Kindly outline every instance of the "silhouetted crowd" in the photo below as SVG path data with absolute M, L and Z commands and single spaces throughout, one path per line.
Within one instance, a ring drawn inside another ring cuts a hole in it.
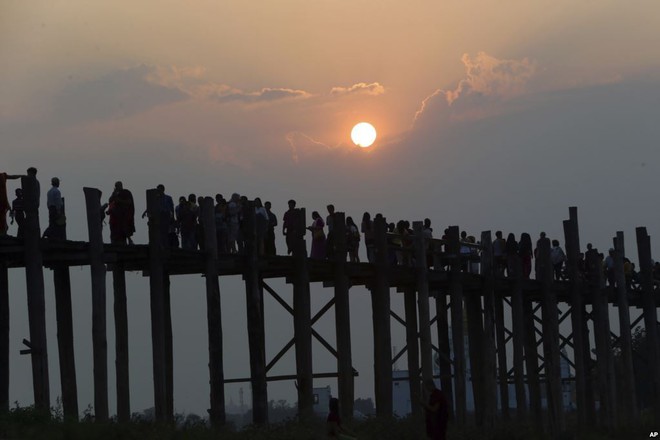
M 244 196 L 234 192 L 228 200 L 221 194 L 215 194 L 213 212 L 218 254 L 244 254 L 250 232 L 246 214 L 254 208 L 254 238 L 259 256 L 276 256 L 276 237 L 277 217 L 272 211 L 271 202 L 255 198 L 252 203 Z M 201 205 L 202 197 L 194 194 L 179 197 L 176 206 L 171 196 L 166 194 L 164 184 L 157 185 L 160 203 L 159 216 L 162 246 L 170 248 L 180 248 L 193 251 L 204 248 Z M 310 259 L 335 259 L 338 227 L 334 204 L 327 205 L 325 219 L 316 211 L 312 211 L 310 224 L 301 232 L 295 200 L 288 200 L 288 209 L 282 217 L 282 234 L 285 238 L 288 255 L 293 254 L 297 236 L 302 236 L 305 230 L 311 234 Z M 6 235 L 9 228 L 7 213 L 12 225 L 17 224 L 16 237 L 23 238 L 27 207 L 39 208 L 40 191 L 36 168 L 28 168 L 26 175 L 10 175 L 0 172 L 0 236 Z M 497 231 L 491 247 L 495 276 L 517 276 L 516 270 L 520 270 L 522 279 L 529 279 L 534 266 L 539 277 L 539 247 L 542 240 L 549 240 L 542 231 L 534 247 L 529 233 L 522 233 L 518 241 L 512 232 L 504 239 L 502 231 Z M 460 257 L 460 268 L 463 272 L 480 273 L 480 256 L 484 249 L 481 243 L 465 231 L 461 231 L 458 249 L 449 248 L 449 228 L 445 229 L 440 239 L 434 239 L 431 221 L 426 218 L 421 229 L 426 267 L 444 270 L 450 267 L 435 256 L 458 253 Z M 135 207 L 132 193 L 118 180 L 108 200 L 101 208 L 101 219 L 108 218 L 111 243 L 131 245 L 135 227 Z M 359 228 L 351 216 L 346 216 L 343 229 L 348 260 L 354 263 L 360 263 L 359 248 L 363 236 L 367 260 L 374 263 L 376 254 L 374 224 L 376 220 L 384 221 L 382 214 L 376 214 L 373 220 L 369 212 L 364 212 Z M 387 263 L 391 265 L 412 266 L 416 264 L 414 241 L 415 234 L 408 220 L 387 223 Z M 586 253 L 579 253 L 576 264 L 578 276 L 593 283 L 594 264 L 602 264 L 602 284 L 616 286 L 616 252 L 610 248 L 607 255 L 599 254 L 588 243 Z M 59 178 L 53 176 L 46 200 L 49 216 L 43 236 L 52 239 L 66 239 L 66 216 Z M 550 240 L 550 260 L 554 280 L 564 280 L 568 278 L 566 267 L 567 257 L 558 240 Z M 15 197 L 10 205 L 7 195 L 7 181 L 23 177 L 34 179 L 37 191 L 37 200 L 25 200 L 22 188 L 15 189 Z M 626 286 L 630 287 L 639 282 L 639 275 L 631 261 L 623 257 L 623 270 Z M 653 278 L 660 281 L 660 263 L 653 263 Z M 149 217 L 146 209 L 141 218 Z M 516 269 L 518 260 L 521 266 Z

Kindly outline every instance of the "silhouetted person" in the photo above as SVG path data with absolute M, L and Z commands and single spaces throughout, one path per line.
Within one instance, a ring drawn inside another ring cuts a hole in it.
M 360 230 L 364 235 L 366 251 L 367 253 L 367 259 L 370 263 L 374 261 L 374 236 L 373 223 L 370 215 L 368 212 L 364 212 L 362 220 Z
M 555 280 L 560 280 L 562 272 L 563 265 L 567 258 L 563 250 L 560 246 L 558 240 L 552 240 L 552 246 L 550 254 L 550 259 L 553 266 Z
M 12 205 L 10 213 L 11 223 L 12 225 L 15 221 L 17 225 L 17 238 L 22 239 L 23 235 L 23 227 L 25 219 L 25 203 L 23 197 L 23 191 L 21 188 L 17 188 L 15 191 L 16 198 L 12 201 Z
M 522 275 L 523 279 L 529 279 L 530 277 L 532 266 L 532 259 L 533 251 L 532 247 L 531 236 L 527 233 L 522 233 L 521 236 L 519 246 L 519 254 L 521 259 L 522 267 Z
M 268 227 L 266 233 L 264 244 L 264 251 L 265 255 L 276 255 L 275 234 L 275 228 L 278 224 L 276 215 L 271 211 L 271 206 L 272 206 L 270 201 L 266 201 L 264 206 L 268 215 Z
M 285 212 L 283 216 L 282 227 L 282 232 L 285 237 L 286 241 L 287 249 L 287 254 L 292 254 L 295 241 L 295 234 L 294 230 L 295 226 L 295 212 L 296 200 L 289 200 L 288 205 L 289 209 Z
M 495 265 L 495 269 L 496 275 L 502 276 L 506 267 L 506 243 L 503 238 L 502 231 L 496 231 L 496 238 L 493 242 L 492 246 L 493 252 L 493 257 Z
M 514 233 L 509 233 L 506 241 L 505 248 L 507 259 L 507 276 L 512 276 L 514 272 L 514 262 L 513 258 L 517 256 L 519 250 L 519 246 L 515 239 Z
M 331 398 L 329 402 L 329 412 L 326 423 L 327 429 L 327 434 L 329 438 L 337 438 L 347 440 L 356 440 L 352 433 L 347 430 L 342 426 L 341 421 L 339 414 L 339 402 L 337 398 Z
M 324 259 L 326 256 L 326 237 L 323 229 L 325 225 L 322 218 L 317 211 L 313 211 L 312 216 L 313 222 L 307 229 L 312 232 L 312 244 L 310 254 L 310 258 L 315 259 Z
M 135 211 L 134 202 L 132 194 L 129 190 L 124 188 L 121 181 L 116 181 L 113 192 L 108 201 L 107 208 L 107 213 L 109 217 L 109 222 L 111 243 L 124 244 L 133 244 L 131 237 L 135 231 L 134 215 Z
M 333 233 L 334 227 L 334 217 L 335 209 L 334 205 L 330 204 L 327 207 L 328 214 L 326 218 L 326 225 L 328 229 L 328 232 L 326 240 L 326 256 L 328 259 L 332 259 L 334 255 L 334 237 Z
M 449 403 L 443 392 L 437 388 L 431 379 L 424 380 L 424 388 L 428 396 L 426 400 L 420 399 L 420 402 L 423 406 L 425 410 L 426 435 L 429 440 L 445 440 L 448 422 L 449 407 Z
M 54 176 L 51 180 L 52 187 L 47 194 L 47 205 L 49 213 L 49 227 L 44 231 L 43 236 L 50 238 L 64 239 L 66 235 L 66 219 L 64 211 L 64 202 L 59 188 L 60 184 L 60 179 Z
M 269 218 L 268 213 L 265 208 L 262 204 L 261 200 L 258 196 L 254 201 L 255 217 L 255 223 L 257 247 L 258 255 L 264 255 L 265 251 L 265 239 L 269 224 Z
M 357 226 L 349 215 L 346 219 L 346 245 L 349 256 L 349 262 L 360 262 L 358 253 L 360 238 L 360 233 Z

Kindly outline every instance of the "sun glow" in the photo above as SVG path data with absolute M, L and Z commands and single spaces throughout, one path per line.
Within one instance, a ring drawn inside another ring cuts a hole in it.
M 364 122 L 360 122 L 354 126 L 351 132 L 351 138 L 354 144 L 361 147 L 365 148 L 371 146 L 376 139 L 377 135 L 376 129 L 370 123 Z

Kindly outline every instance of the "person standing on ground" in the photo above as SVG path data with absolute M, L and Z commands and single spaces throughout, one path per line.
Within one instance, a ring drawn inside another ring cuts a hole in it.
M 356 438 L 352 433 L 347 430 L 342 426 L 341 421 L 339 414 L 339 402 L 337 398 L 331 398 L 329 402 L 329 412 L 326 423 L 327 429 L 327 433 L 329 438 L 337 438 L 345 440 L 355 440 Z
M 424 388 L 428 396 L 427 400 L 420 399 L 420 403 L 424 406 L 425 412 L 426 432 L 428 440 L 446 440 L 446 434 L 448 422 L 449 404 L 447 399 L 443 392 L 436 387 L 433 379 L 428 379 L 424 381 Z

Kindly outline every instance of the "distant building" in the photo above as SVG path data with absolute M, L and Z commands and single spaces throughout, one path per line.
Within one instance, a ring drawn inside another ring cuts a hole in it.
M 329 413 L 329 401 L 332 396 L 330 386 L 319 388 L 313 388 L 313 410 L 316 415 L 324 417 Z

